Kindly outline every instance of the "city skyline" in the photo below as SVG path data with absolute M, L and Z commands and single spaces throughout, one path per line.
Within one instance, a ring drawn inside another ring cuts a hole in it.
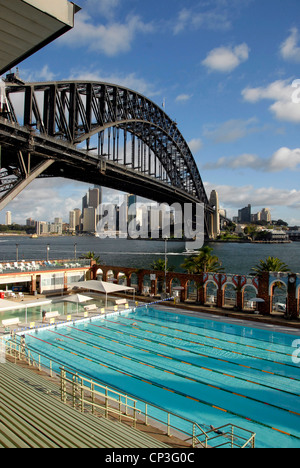
M 99 221 L 98 213 L 101 202 L 104 204 L 121 205 L 124 201 L 124 197 L 128 197 L 129 201 L 134 197 L 134 204 L 146 204 L 151 205 L 152 201 L 137 196 L 132 194 L 126 194 L 101 187 L 98 187 L 85 184 L 86 186 L 85 192 L 82 193 L 77 206 L 71 207 L 69 206 L 67 214 L 64 218 L 60 217 L 62 224 L 71 224 L 71 213 L 73 213 L 76 219 L 75 226 L 79 224 L 78 220 L 83 221 L 84 209 L 92 207 L 95 211 L 98 218 L 95 218 L 95 227 L 94 231 L 96 232 L 97 219 Z M 245 222 L 254 223 L 261 220 L 269 222 L 278 220 L 273 217 L 269 208 L 261 206 L 254 214 L 252 211 L 252 207 L 249 203 L 246 207 L 236 210 L 239 214 L 250 207 L 250 220 Z M 50 219 L 45 220 L 35 219 L 31 217 L 27 218 L 21 222 L 15 222 L 13 213 L 8 210 L 4 211 L 5 222 L 0 222 L 0 224 L 5 224 L 9 213 L 9 218 L 12 224 L 26 225 L 29 220 L 37 222 L 41 222 L 49 224 L 58 219 L 57 215 Z M 239 216 L 234 215 L 231 217 L 227 218 L 238 224 L 244 222 Z M 94 194 L 91 202 L 90 194 L 97 190 L 101 191 L 96 199 Z M 227 211 L 221 208 L 218 210 L 222 216 L 227 217 Z M 133 202 L 128 201 L 128 208 Z M 92 232 L 94 229 L 88 229 L 86 230 Z M 111 192 L 114 192 L 114 197 L 111 196 Z M 97 201 L 99 201 L 99 205 L 97 207 Z M 128 217 L 131 216 L 129 212 Z M 283 221 L 287 221 L 284 218 Z
M 59 80 L 90 80 L 112 82 L 131 88 L 147 96 L 160 106 L 174 119 L 193 152 L 208 194 L 214 189 L 219 193 L 220 205 L 231 219 L 240 207 L 251 204 L 255 211 L 265 206 L 269 206 L 275 219 L 284 219 L 292 225 L 300 224 L 300 194 L 298 178 L 300 163 L 299 131 L 300 117 L 299 90 L 300 30 L 295 19 L 299 17 L 300 5 L 296 0 L 273 0 L 271 9 L 268 0 L 211 0 L 207 2 L 171 0 L 150 3 L 133 0 L 84 0 L 77 0 L 82 10 L 76 16 L 74 29 L 30 58 L 19 64 L 20 77 L 26 81 Z M 17 222 L 25 218 L 53 219 L 56 215 L 67 219 L 69 205 L 78 206 L 80 198 L 79 193 L 86 185 L 64 179 L 35 181 L 6 207 L 13 214 Z M 0 222 L 4 223 L 5 212 L 0 213 Z M 109 191 L 111 200 L 117 195 Z

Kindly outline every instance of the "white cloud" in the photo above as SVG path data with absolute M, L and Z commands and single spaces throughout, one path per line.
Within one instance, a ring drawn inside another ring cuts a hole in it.
M 280 49 L 280 53 L 283 59 L 297 63 L 300 63 L 300 47 L 298 46 L 299 38 L 298 29 L 296 28 L 292 28 L 291 31 L 290 36 L 281 44 Z
M 240 186 L 220 185 L 216 185 L 209 182 L 205 182 L 205 187 L 208 194 L 212 190 L 216 190 L 219 195 L 220 202 L 224 205 L 229 207 L 240 208 L 249 204 L 249 203 L 254 207 L 280 207 L 298 209 L 300 208 L 300 191 L 295 189 L 280 189 L 277 187 L 266 187 L 256 188 L 252 185 Z
M 250 88 L 246 88 L 242 91 L 242 95 L 245 101 L 252 103 L 256 103 L 262 100 L 269 100 L 275 102 L 270 106 L 270 110 L 278 120 L 296 123 L 300 123 L 300 104 L 293 101 L 293 97 L 296 92 L 298 98 L 299 92 L 292 85 L 291 80 L 278 80 L 264 87 Z
M 201 28 L 205 28 L 211 30 L 226 30 L 230 29 L 231 25 L 231 21 L 227 11 L 221 11 L 214 9 L 204 12 L 196 12 L 196 10 L 192 8 L 191 9 L 183 8 L 179 13 L 176 21 L 173 26 L 173 33 L 176 35 L 188 28 L 197 29 Z
M 300 148 L 292 149 L 282 147 L 269 158 L 262 158 L 254 154 L 244 154 L 234 157 L 221 157 L 214 163 L 209 163 L 204 166 L 204 169 L 209 170 L 214 170 L 228 168 L 226 169 L 237 170 L 245 168 L 259 171 L 275 173 L 276 172 L 280 172 L 286 170 L 294 171 L 300 169 Z
M 203 144 L 201 139 L 192 139 L 188 144 L 190 149 L 192 153 L 196 153 L 202 148 Z
M 176 98 L 176 102 L 185 102 L 191 99 L 192 97 L 192 95 L 184 94 L 180 94 L 182 95 L 178 95 Z
M 257 123 L 257 118 L 251 118 L 247 120 L 237 119 L 233 119 L 229 120 L 218 126 L 212 125 L 206 125 L 204 129 L 204 135 L 208 138 L 212 139 L 216 143 L 230 143 L 238 140 L 245 137 L 249 134 L 259 131 L 259 128 L 252 126 Z
M 66 79 L 73 80 L 84 80 L 89 81 L 102 82 L 114 84 L 128 88 L 140 93 L 149 98 L 152 98 L 160 94 L 160 90 L 155 90 L 153 81 L 149 82 L 143 78 L 137 76 L 136 73 L 122 74 L 121 73 L 115 74 L 108 74 L 99 70 L 95 71 L 91 69 L 87 70 L 80 68 L 80 70 L 72 70 L 69 77 Z
M 86 0 L 86 3 L 85 10 L 89 11 L 92 13 L 96 11 L 97 11 L 103 16 L 110 19 L 114 16 L 117 9 L 120 5 L 121 4 L 121 0 Z
M 25 224 L 26 219 L 30 217 L 36 220 L 43 221 L 53 221 L 55 217 L 62 217 L 66 223 L 69 219 L 69 211 L 77 207 L 81 209 L 82 199 L 88 188 L 87 184 L 77 182 L 73 181 L 71 182 L 64 179 L 57 178 L 53 179 L 37 179 L 31 183 L 28 187 L 7 206 L 7 210 L 11 211 L 13 215 L 13 221 L 21 224 Z
M 269 161 L 269 167 L 271 172 L 278 172 L 287 169 L 292 171 L 298 169 L 300 166 L 300 150 L 299 148 L 292 150 L 288 148 L 283 147 L 273 154 Z
M 50 81 L 54 81 L 58 78 L 58 74 L 50 70 L 48 65 L 44 65 L 41 69 L 38 68 L 34 69 L 30 69 L 22 68 L 22 64 L 20 67 L 19 65 L 20 74 L 20 78 L 25 81 L 28 82 Z
M 194 5 L 191 7 L 184 7 L 179 12 L 176 19 L 172 23 L 172 28 L 175 35 L 183 32 L 187 30 L 197 30 L 201 28 L 203 29 L 215 31 L 227 31 L 232 28 L 232 24 L 240 15 L 241 10 L 247 7 L 253 0 L 208 0 L 210 1 L 195 2 L 197 1 L 189 2 Z
M 222 47 L 216 48 L 209 52 L 209 53 L 205 60 L 202 61 L 202 64 L 207 67 L 210 71 L 214 71 L 223 73 L 227 73 L 232 71 L 236 68 L 242 63 L 248 60 L 250 50 L 247 44 L 243 43 L 233 48 L 229 47 Z
M 137 34 L 142 33 L 148 33 L 153 31 L 153 27 L 151 23 L 145 24 L 138 15 L 127 16 L 125 23 L 121 23 L 116 21 L 111 21 L 106 25 L 93 23 L 92 16 L 87 13 L 82 11 L 77 15 L 74 29 L 59 39 L 58 43 L 64 44 L 73 47 L 86 47 L 89 51 L 97 53 L 103 53 L 109 56 L 114 56 L 123 53 L 128 52 L 131 48 Z

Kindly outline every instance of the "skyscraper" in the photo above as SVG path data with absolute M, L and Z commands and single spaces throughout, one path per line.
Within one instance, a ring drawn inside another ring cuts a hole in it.
M 9 211 L 6 212 L 6 217 L 5 224 L 7 225 L 11 225 L 12 223 L 12 219 L 11 212 Z
M 271 213 L 269 209 L 267 208 L 263 208 L 261 212 L 260 211 L 261 215 L 261 220 L 270 223 L 272 219 Z
M 102 201 L 102 193 L 101 189 L 97 188 L 92 188 L 94 189 L 89 189 L 88 196 L 88 207 L 92 207 L 98 210 L 98 208 Z
M 85 208 L 83 214 L 83 232 L 88 232 L 95 233 L 96 231 L 96 212 L 95 208 L 91 207 L 87 207 L 89 208 Z
M 94 187 L 93 189 L 89 189 L 88 193 L 83 197 L 82 202 L 82 228 L 84 232 L 96 232 L 96 227 L 99 220 L 99 206 L 102 202 L 102 187 Z
M 248 206 L 238 211 L 238 217 L 239 223 L 251 223 L 251 205 L 249 204 Z
M 75 232 L 76 227 L 75 220 L 75 211 L 73 210 L 72 209 L 69 213 L 69 230 L 73 232 Z

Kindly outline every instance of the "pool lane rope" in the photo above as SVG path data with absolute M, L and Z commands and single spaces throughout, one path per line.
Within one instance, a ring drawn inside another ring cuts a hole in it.
M 265 358 L 260 357 L 249 354 L 243 353 L 214 346 L 210 346 L 202 343 L 184 339 L 171 335 L 163 334 L 161 333 L 158 335 L 172 338 L 172 339 L 193 344 L 204 347 L 210 347 L 210 348 L 228 352 L 230 353 L 249 358 L 249 357 L 257 360 L 264 361 L 279 365 L 284 366 L 290 367 L 294 369 L 298 369 L 298 367 L 291 364 L 283 363 Z M 246 366 L 229 361 L 220 359 L 217 359 L 224 362 L 232 363 L 240 366 L 257 370 L 262 372 L 281 377 L 285 377 L 293 380 L 297 380 L 295 378 L 261 370 L 257 368 Z M 123 324 L 123 323 L 105 319 L 105 321 L 116 325 L 120 325 L 127 328 L 133 328 L 145 332 L 152 333 L 151 331 L 135 326 Z M 110 330 L 116 330 L 112 327 L 106 327 L 92 324 L 91 322 L 91 326 L 102 328 L 106 328 Z M 194 353 L 206 357 L 208 356 L 192 351 Z M 151 339 L 151 341 L 161 344 L 159 341 Z M 165 346 L 170 346 L 176 349 L 181 349 L 170 345 Z M 124 332 L 123 334 L 131 335 L 128 333 Z M 115 331 L 118 333 L 123 333 L 119 331 Z M 142 340 L 150 341 L 146 339 Z
M 241 346 L 264 351 L 288 357 L 292 357 L 293 355 L 288 353 L 284 353 L 279 351 L 276 351 L 242 343 L 240 343 L 210 336 L 199 333 L 190 332 L 185 330 L 180 330 L 173 327 L 166 326 L 162 326 L 155 323 L 148 323 L 150 322 L 145 320 L 134 318 L 122 316 L 122 319 L 134 321 L 144 323 L 144 324 L 156 327 L 164 328 L 178 332 L 184 333 L 196 336 L 203 337 L 214 340 Z M 243 337 L 250 340 L 263 341 L 248 337 Z M 196 327 L 198 328 L 205 329 L 204 327 Z M 217 331 L 219 333 L 223 333 L 225 332 Z M 156 317 L 150 316 L 151 319 Z M 230 335 L 236 336 L 238 335 L 231 334 Z M 149 317 L 149 315 L 146 316 Z
M 223 412 L 262 426 L 267 428 L 289 436 L 294 438 L 300 441 L 300 437 L 273 427 L 259 421 L 220 407 L 214 405 L 198 398 L 192 397 L 178 390 L 175 391 L 156 382 L 152 382 L 144 379 L 137 375 L 133 373 L 128 374 L 128 373 L 122 371 L 115 366 L 111 365 L 107 365 L 95 359 L 91 359 L 87 357 L 81 353 L 76 353 L 60 346 L 37 337 L 33 335 L 29 335 L 30 337 L 42 342 L 50 346 L 71 354 L 82 358 L 88 361 L 109 369 L 111 369 L 120 374 L 125 375 L 143 382 L 147 384 L 152 385 L 172 393 L 175 393 L 186 398 L 218 410 Z M 64 337 L 76 341 L 78 341 L 73 338 L 63 335 Z M 236 395 L 235 393 L 231 392 L 232 394 Z M 28 348 L 32 347 L 27 345 Z M 269 406 L 273 406 L 266 403 Z M 35 350 L 37 353 L 39 352 Z
M 82 330 L 73 326 L 68 326 L 68 328 L 84 333 L 94 336 L 94 337 L 103 339 L 132 348 L 151 354 L 171 360 L 175 362 L 182 363 L 188 365 L 192 368 L 197 368 L 235 379 L 235 380 L 239 380 L 259 386 L 263 387 L 284 393 L 299 397 L 300 395 L 297 393 L 291 392 L 268 385 L 257 382 L 241 377 L 222 372 L 217 370 L 205 367 L 192 363 L 181 360 L 174 357 L 164 355 L 150 350 L 146 350 L 136 345 L 130 345 L 125 341 L 116 340 L 109 337 L 84 330 Z M 180 373 L 172 373 L 186 379 L 205 384 L 207 383 L 200 380 L 191 379 Z M 77 341 L 82 342 L 79 338 L 73 338 Z M 91 344 L 91 345 L 97 349 L 96 345 Z M 256 401 L 260 401 L 261 403 L 265 403 L 262 401 L 253 399 Z M 180 350 L 185 351 L 184 349 L 176 348 Z M 162 370 L 159 366 L 154 366 Z M 223 360 L 221 362 L 229 362 Z M 300 413 L 295 413 L 300 416 Z

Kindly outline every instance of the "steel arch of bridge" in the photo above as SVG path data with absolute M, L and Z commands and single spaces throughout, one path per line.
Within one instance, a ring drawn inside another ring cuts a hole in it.
M 173 120 L 158 106 L 141 94 L 126 88 L 106 83 L 71 81 L 66 82 L 50 82 L 19 84 L 6 84 L 7 117 L 10 122 L 31 130 L 33 136 L 56 138 L 59 142 L 63 141 L 74 147 L 83 149 L 84 143 L 89 154 L 97 154 L 100 159 L 122 165 L 137 172 L 145 174 L 184 192 L 193 198 L 208 205 L 208 200 L 199 171 L 189 147 Z M 128 135 L 131 136 L 130 146 L 132 151 L 128 151 Z M 97 145 L 93 143 L 94 136 L 97 136 Z M 45 175 L 51 175 L 51 171 L 47 170 Z M 95 148 L 90 147 L 94 144 Z

